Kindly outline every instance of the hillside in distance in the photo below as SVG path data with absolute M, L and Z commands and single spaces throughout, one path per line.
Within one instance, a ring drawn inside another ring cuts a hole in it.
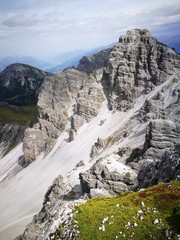
M 0 73 L 0 155 L 1 157 L 5 155 L 17 145 L 23 138 L 23 134 L 25 130 L 37 117 L 37 110 L 36 105 L 38 97 L 38 93 L 41 86 L 43 82 L 46 77 L 52 75 L 52 74 L 43 71 L 28 65 L 15 63 L 8 66 L 4 71 Z
M 79 63 L 79 60 L 84 56 L 88 56 L 94 54 L 103 49 L 111 47 L 114 44 L 111 44 L 107 46 L 101 46 L 87 50 L 88 49 L 79 49 L 72 51 L 67 52 L 63 52 L 54 56 L 43 59 L 45 60 L 40 60 L 34 57 L 26 56 L 10 56 L 2 58 L 0 58 L 0 72 L 1 72 L 7 67 L 12 64 L 20 63 L 21 64 L 29 65 L 47 72 L 54 73 L 60 72 L 66 68 L 71 67 L 77 67 Z
M 38 69 L 28 65 L 22 64 L 12 64 L 7 67 L 4 71 L 0 73 L 0 101 L 3 101 L 13 105 L 25 105 L 36 104 L 37 100 L 37 92 L 40 87 L 44 81 L 45 77 L 51 75 L 51 74 Z
M 84 227 L 81 220 L 84 216 L 82 211 L 77 216 L 81 229 L 77 230 L 71 220 L 75 217 L 77 204 L 81 210 L 81 204 L 86 202 L 87 198 L 106 197 L 114 197 L 125 194 L 130 191 L 136 191 L 162 182 L 179 181 L 180 135 L 180 57 L 174 50 L 159 42 L 153 37 L 147 29 L 135 29 L 127 32 L 125 36 L 121 36 L 118 43 L 91 56 L 82 57 L 77 68 L 70 68 L 54 75 L 46 76 L 39 90 L 37 105 L 38 119 L 25 130 L 22 142 L 0 160 L 0 213 L 0 238 L 7 240 L 14 239 L 29 240 L 56 239 L 55 233 L 59 232 L 61 239 L 73 240 L 83 235 Z M 172 225 L 164 221 L 165 214 L 162 210 L 162 223 L 168 226 L 162 232 L 164 239 L 168 239 L 173 233 L 173 239 L 177 239 L 178 230 L 169 229 Z M 102 219 L 103 223 L 99 226 L 98 233 L 108 239 L 104 228 L 109 221 Z M 157 224 L 161 224 L 160 218 L 153 215 L 153 221 Z M 26 168 L 19 168 L 19 163 L 23 158 Z M 173 197 L 178 207 L 179 201 L 175 191 Z M 150 206 L 152 211 L 157 211 L 157 206 Z M 133 220 L 126 219 L 129 228 Z M 148 230 L 147 235 L 151 240 L 151 234 Z M 120 233 L 117 238 L 123 239 Z M 94 235 L 94 239 L 98 239 L 98 235 Z M 142 224 L 138 219 L 136 224 Z M 175 183 L 174 188 L 179 187 Z M 139 202 L 135 202 L 139 208 Z M 168 207 L 168 211 L 174 210 Z

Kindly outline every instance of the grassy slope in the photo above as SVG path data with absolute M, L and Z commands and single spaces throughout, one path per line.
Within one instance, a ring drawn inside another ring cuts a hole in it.
M 86 204 L 78 206 L 76 209 L 77 213 L 74 218 L 78 223 L 78 230 L 80 231 L 79 238 L 80 240 L 84 240 L 125 239 L 143 240 L 148 239 L 156 239 L 161 240 L 168 239 L 166 235 L 168 230 L 169 239 L 179 239 L 175 236 L 180 232 L 180 182 L 175 181 L 170 184 L 161 184 L 140 192 L 131 193 L 127 193 L 121 196 L 110 198 L 104 198 L 90 199 Z M 104 232 L 98 229 L 102 226 L 102 220 L 108 216 L 108 220 L 104 223 L 105 230 Z M 139 215 L 137 212 L 140 211 Z
M 4 106 L 0 106 L 0 121 L 1 123 L 18 124 L 23 124 L 27 123 L 27 122 L 32 120 L 36 117 L 37 111 L 37 110 L 35 106 L 27 106 L 19 107 L 18 109 L 14 109 Z

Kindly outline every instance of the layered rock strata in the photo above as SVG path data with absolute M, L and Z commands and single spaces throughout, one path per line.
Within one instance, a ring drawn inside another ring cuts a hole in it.
M 115 109 L 126 110 L 131 108 L 141 94 L 145 94 L 150 92 L 158 85 L 164 82 L 168 77 L 174 73 L 175 68 L 179 68 L 179 63 L 180 57 L 171 49 L 160 43 L 150 35 L 149 31 L 145 29 L 142 30 L 136 29 L 127 32 L 126 36 L 120 37 L 119 41 L 111 50 L 106 52 L 107 59 L 104 58 L 104 54 L 100 55 L 96 55 L 92 57 L 84 59 L 80 62 L 79 69 L 89 73 L 93 72 L 98 75 L 97 68 L 103 70 L 101 71 L 102 77 L 102 83 L 104 87 L 104 90 L 107 95 L 111 109 Z M 104 59 L 99 67 L 99 63 L 93 67 L 92 63 L 95 59 L 95 63 L 97 62 L 96 58 L 100 57 Z
M 120 37 L 119 42 L 113 48 L 101 51 L 91 57 L 84 57 L 80 62 L 78 69 L 68 69 L 58 75 L 50 78 L 45 81 L 41 89 L 38 100 L 39 119 L 32 129 L 28 129 L 25 134 L 24 143 L 24 149 L 25 159 L 30 162 L 34 160 L 40 153 L 45 152 L 46 155 L 52 149 L 59 134 L 64 130 L 68 120 L 71 118 L 71 128 L 76 132 L 86 122 L 88 122 L 97 115 L 103 100 L 105 94 L 108 100 L 110 109 L 117 109 L 122 111 L 126 111 L 134 106 L 135 103 L 140 96 L 151 92 L 154 88 L 162 83 L 178 69 L 180 57 L 171 49 L 160 43 L 154 38 L 150 34 L 148 30 L 135 29 L 127 32 L 126 36 Z M 37 139 L 41 138 L 41 142 Z M 34 142 L 37 142 L 36 147 Z
M 57 139 L 61 132 L 65 129 L 68 122 L 70 122 L 70 128 L 74 131 L 73 140 L 75 135 L 75 134 L 83 123 L 88 122 L 97 115 L 104 99 L 102 87 L 96 80 L 93 76 L 88 75 L 75 69 L 68 69 L 63 72 L 53 77 L 48 78 L 43 84 L 40 93 L 38 97 L 38 110 L 39 116 L 38 121 L 33 127 L 26 130 L 23 145 L 25 159 L 28 163 L 32 161 L 39 155 L 43 152 L 46 154 L 52 149 Z

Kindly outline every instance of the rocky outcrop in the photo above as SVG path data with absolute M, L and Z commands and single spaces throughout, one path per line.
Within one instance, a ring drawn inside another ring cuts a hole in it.
M 0 157 L 2 157 L 6 155 L 9 152 L 19 143 L 23 140 L 23 134 L 27 126 L 18 125 L 6 124 L 0 123 Z
M 106 140 L 99 138 L 98 138 L 96 143 L 92 146 L 91 152 L 91 156 L 92 158 L 98 155 L 100 151 L 102 151 L 104 149 L 108 142 L 108 139 L 104 139 Z
M 92 197 L 96 196 L 96 194 L 95 193 L 103 195 L 103 191 L 104 193 L 106 191 L 109 195 L 113 195 L 120 194 L 129 190 L 132 189 L 136 182 L 136 178 L 137 176 L 136 172 L 132 170 L 133 169 L 125 165 L 120 162 L 120 157 L 116 154 L 109 156 L 104 159 L 99 160 L 88 170 L 86 172 L 80 173 L 80 179 L 82 190 L 84 193 L 88 193 Z M 100 194 L 98 189 L 102 189 Z M 97 189 L 96 191 L 94 190 Z
M 122 176 L 119 178 L 120 170 L 116 169 L 118 179 L 114 178 L 113 170 L 108 168 L 108 164 L 103 158 L 99 161 L 89 170 L 80 174 L 81 184 L 83 192 L 89 193 L 93 198 L 97 194 L 102 195 L 108 190 L 108 194 L 116 193 L 120 193 L 126 190 L 132 190 L 144 188 L 151 186 L 160 182 L 168 182 L 172 180 L 180 178 L 180 170 L 179 166 L 180 160 L 179 148 L 180 144 L 180 116 L 179 118 L 180 84 L 179 77 L 177 76 L 172 79 L 166 86 L 161 89 L 151 98 L 147 99 L 139 110 L 131 119 L 128 123 L 123 126 L 113 135 L 113 140 L 111 144 L 116 144 L 123 139 L 128 137 L 137 123 L 139 125 L 148 123 L 145 134 L 144 144 L 141 144 L 134 148 L 129 146 L 121 148 L 116 152 L 119 157 L 118 162 L 125 163 L 125 166 L 129 166 L 132 171 L 136 174 L 136 177 L 127 182 L 125 180 Z M 99 152 L 103 150 L 104 146 L 104 141 L 99 138 L 92 148 L 92 157 L 97 156 Z M 133 185 L 128 185 L 129 182 Z
M 120 149 L 117 155 L 111 155 L 107 158 L 98 160 L 89 170 L 80 174 L 81 187 L 83 192 L 90 194 L 91 197 L 95 197 L 96 193 L 103 196 L 103 192 L 107 192 L 107 194 L 119 194 L 125 191 L 145 188 L 161 182 L 170 182 L 171 180 L 180 179 L 180 150 L 180 124 L 172 122 L 173 121 L 160 119 L 151 121 L 148 126 L 147 129 L 145 141 L 143 148 L 137 148 L 130 151 L 127 149 Z M 123 155 L 129 151 L 129 157 L 127 157 L 125 166 L 122 162 Z M 100 193 L 98 189 L 101 189 Z
M 141 166 L 140 170 L 138 174 L 138 184 L 139 188 L 143 188 L 151 186 L 160 182 L 168 182 L 172 180 L 180 178 L 180 170 L 179 166 L 180 162 L 180 124 L 167 120 L 155 120 L 151 121 L 147 128 L 146 139 L 144 146 L 144 152 L 142 156 L 139 160 L 139 165 Z
M 59 134 L 64 130 L 67 123 L 70 119 L 71 128 L 76 132 L 85 122 L 89 122 L 92 118 L 96 116 L 102 104 L 105 94 L 108 100 L 110 108 L 125 111 L 133 107 L 138 98 L 143 94 L 147 94 L 157 86 L 164 82 L 167 78 L 172 75 L 179 66 L 179 56 L 171 49 L 160 43 L 150 35 L 148 30 L 135 29 L 127 32 L 126 36 L 121 37 L 118 43 L 112 48 L 104 50 L 90 57 L 85 57 L 81 60 L 77 69 L 68 69 L 61 73 L 53 77 L 49 77 L 44 83 L 41 89 L 38 99 L 38 103 L 39 119 L 33 129 L 28 129 L 25 134 L 24 145 L 25 160 L 32 162 L 42 151 L 46 154 L 51 150 Z M 146 114 L 148 121 L 152 116 Z M 39 143 L 38 138 L 42 136 L 42 141 Z M 150 107 L 151 103 L 147 101 L 147 107 Z M 96 149 L 92 149 L 92 156 L 96 151 Z M 34 141 L 38 142 L 34 147 Z
M 36 104 L 37 100 L 37 96 L 38 90 L 47 76 L 52 75 L 52 74 L 43 71 L 28 65 L 22 64 L 20 64 L 16 63 L 18 64 L 13 64 L 8 66 L 4 71 L 0 73 L 0 101 L 4 101 L 14 105 L 23 105 Z
M 75 138 L 75 131 L 72 129 L 70 129 L 69 132 L 69 142 L 73 141 Z
M 62 190 L 64 193 L 64 191 L 66 187 L 62 176 L 60 176 L 56 179 L 55 179 L 51 187 L 50 187 L 45 195 L 43 206 L 41 210 L 38 214 L 34 216 L 32 223 L 29 224 L 26 229 L 24 233 L 20 236 L 15 239 L 22 240 L 35 240 L 38 235 L 43 234 L 37 239 L 46 239 L 45 236 L 48 237 L 49 233 L 47 234 L 46 230 L 45 230 L 47 227 L 49 231 L 49 229 L 51 224 L 51 219 L 57 215 L 60 214 L 55 209 L 62 204 L 63 195 L 62 194 Z M 42 233 L 43 231 L 44 230 L 44 234 Z
M 174 73 L 175 68 L 179 68 L 180 58 L 173 50 L 160 43 L 150 35 L 149 31 L 145 29 L 136 29 L 127 32 L 126 36 L 120 37 L 119 41 L 107 54 L 108 58 L 104 64 L 94 66 L 89 64 L 95 59 L 95 64 L 98 57 L 103 60 L 104 56 L 100 51 L 99 55 L 95 55 L 89 59 L 84 65 L 80 62 L 79 68 L 88 73 L 96 72 L 97 68 L 103 68 L 102 84 L 109 100 L 110 107 L 113 109 L 127 110 L 133 106 L 139 96 L 144 93 L 148 93 L 154 89 L 158 85 L 165 81 L 167 77 Z
M 112 50 L 112 48 L 110 48 L 108 49 L 102 50 L 96 54 L 90 57 L 86 57 L 86 56 L 81 59 L 77 68 L 79 70 L 85 72 L 89 74 L 96 70 L 106 67 L 106 63 L 107 64 L 109 59 L 110 53 Z
M 105 70 L 106 81 L 104 83 L 106 88 L 109 88 L 108 92 L 109 92 L 110 103 L 112 108 L 127 109 L 131 108 L 135 102 L 137 98 L 143 93 L 148 93 L 154 89 L 154 87 L 160 84 L 166 80 L 169 75 L 173 74 L 176 67 L 180 68 L 179 67 L 179 56 L 171 49 L 161 44 L 155 39 L 151 36 L 148 30 L 139 30 L 135 29 L 127 32 L 126 36 L 120 38 L 119 42 L 113 49 L 110 56 L 109 63 L 107 70 Z
M 83 123 L 88 122 L 97 115 L 104 99 L 102 87 L 93 77 L 74 69 L 68 69 L 63 72 L 53 77 L 48 77 L 42 86 L 41 91 L 38 97 L 38 104 L 37 102 L 39 116 L 38 121 L 33 127 L 26 130 L 24 139 L 23 144 L 23 148 L 26 161 L 29 162 L 33 161 L 39 154 L 43 152 L 46 154 L 51 150 L 54 145 L 56 140 L 60 134 L 65 128 L 68 122 L 71 121 L 71 127 L 74 132 L 74 140 L 75 133 Z
M 139 113 L 138 119 L 142 122 L 147 122 L 152 119 L 168 119 L 179 123 L 180 119 L 180 79 L 178 75 L 177 76 L 173 78 L 167 86 L 163 87 L 161 91 L 158 92 L 155 96 L 150 99 L 147 99 L 145 103 L 140 110 Z
M 73 219 L 73 212 L 76 206 L 85 202 L 87 200 L 80 199 L 76 201 L 76 194 L 70 185 L 64 180 L 62 176 L 59 176 L 53 183 L 49 188 L 45 195 L 44 200 L 43 206 L 41 210 L 38 214 L 34 216 L 33 220 L 26 228 L 23 234 L 17 237 L 16 240 L 32 240 L 36 239 L 39 240 L 62 239 L 74 240 L 77 239 L 77 231 L 75 228 L 75 223 Z M 56 218 L 56 224 L 54 221 Z

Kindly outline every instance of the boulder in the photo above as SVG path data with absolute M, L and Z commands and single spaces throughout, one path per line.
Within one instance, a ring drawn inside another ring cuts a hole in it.
M 137 182 L 137 175 L 135 171 L 131 168 L 126 166 L 117 160 L 119 160 L 120 159 L 118 155 L 114 154 L 112 156 L 97 160 L 95 164 L 88 170 L 82 173 L 80 173 L 80 179 L 82 191 L 85 193 L 90 193 L 91 196 L 91 190 L 96 191 L 93 189 L 105 189 L 110 195 L 120 194 L 129 190 L 133 188 L 134 184 L 135 186 Z

